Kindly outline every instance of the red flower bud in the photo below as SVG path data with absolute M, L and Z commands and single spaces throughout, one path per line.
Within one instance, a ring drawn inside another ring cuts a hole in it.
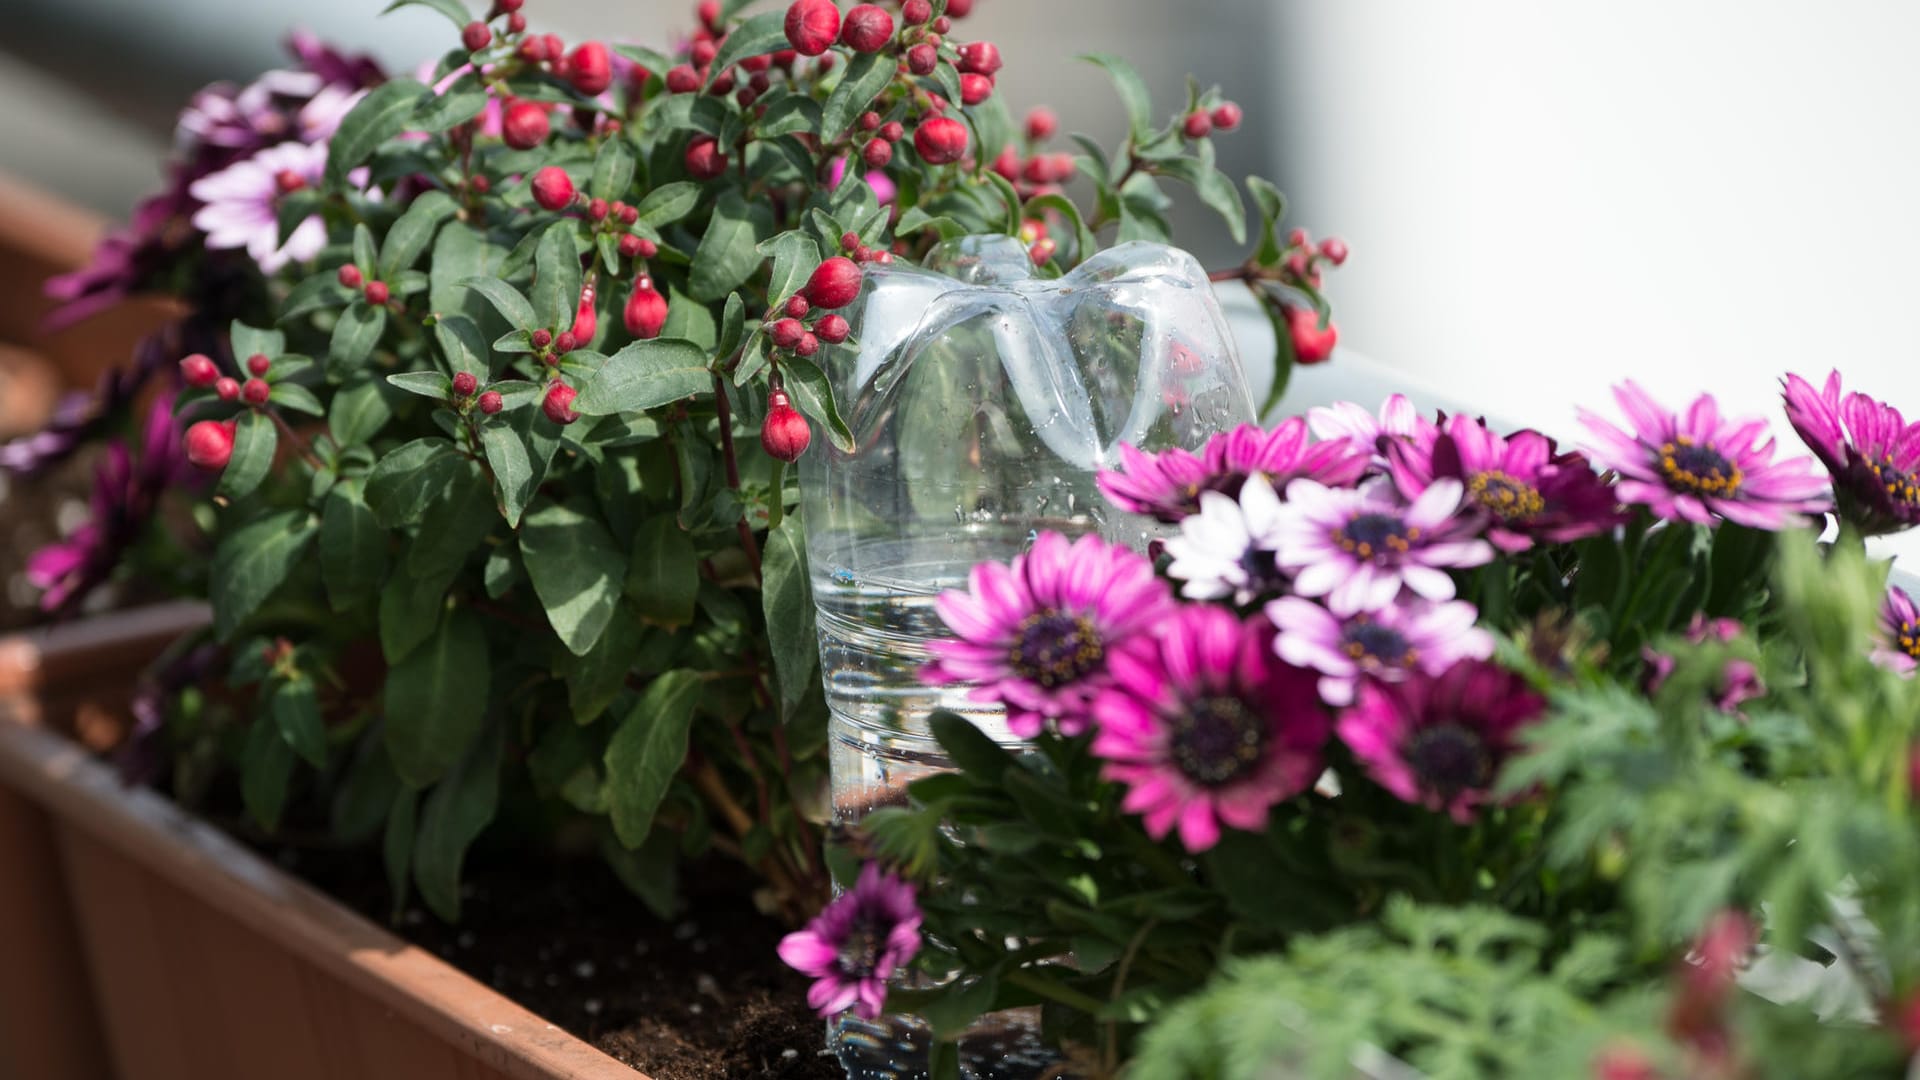
M 527 21 L 524 14 L 516 13 L 509 15 L 507 26 L 510 33 L 517 34 L 524 33 L 527 28 Z
M 990 97 L 994 89 L 994 83 L 991 77 L 966 72 L 959 77 L 963 105 L 972 106 L 980 104 Z
M 479 396 L 477 404 L 482 413 L 490 416 L 499 413 L 504 407 L 504 399 L 498 391 L 489 390 Z
M 546 416 L 556 424 L 565 425 L 571 424 L 579 418 L 579 414 L 572 407 L 572 403 L 577 397 L 577 391 L 563 381 L 556 381 L 550 384 L 542 402 L 542 409 Z
M 729 161 L 720 151 L 717 141 L 711 136 L 701 135 L 693 138 L 686 150 L 684 160 L 688 173 L 697 179 L 706 180 L 716 178 L 725 172 Z
M 893 155 L 892 145 L 882 139 L 876 138 L 868 141 L 861 151 L 862 162 L 870 169 L 881 169 L 890 163 Z
M 773 64 L 783 70 L 790 70 L 797 61 L 798 55 L 794 49 L 781 49 L 772 54 Z
M 605 220 L 610 212 L 610 207 L 606 200 L 599 198 L 594 198 L 589 201 L 587 214 L 589 218 L 596 223 Z
M 554 351 L 558 354 L 565 355 L 579 347 L 579 342 L 575 334 L 571 330 L 559 332 L 554 339 Z
M 249 378 L 242 386 L 240 391 L 242 400 L 249 405 L 259 406 L 267 403 L 270 395 L 270 388 L 267 382 L 259 378 Z
M 639 253 L 639 246 L 642 238 L 632 234 L 621 235 L 618 241 L 618 251 L 621 256 L 627 258 L 635 258 Z
M 702 25 L 711 32 L 717 32 L 720 28 L 720 5 L 719 0 L 700 0 L 696 7 L 696 15 Z
M 271 366 L 271 359 L 264 354 L 257 353 L 250 356 L 245 365 L 251 374 L 257 376 L 265 376 Z
M 1296 227 L 1289 231 L 1287 238 L 1287 247 L 1306 247 L 1311 245 L 1310 234 L 1304 228 Z
M 495 0 L 495 6 L 502 12 L 510 14 L 519 12 L 524 5 L 524 0 Z
M 1320 243 L 1319 253 L 1335 266 L 1343 265 L 1349 254 L 1349 249 L 1344 241 L 1336 237 L 1330 237 Z
M 787 39 L 797 53 L 810 57 L 822 55 L 833 43 L 840 30 L 840 15 L 832 0 L 796 0 L 787 11 L 784 27 Z
M 959 48 L 959 59 L 958 66 L 961 71 L 991 76 L 997 73 L 1004 64 L 997 46 L 990 42 L 982 41 L 970 43 Z M 953 10 L 950 3 L 949 11 Z
M 596 97 L 606 91 L 612 84 L 612 73 L 608 51 L 603 43 L 587 42 L 576 47 L 568 59 L 567 68 L 567 78 L 578 92 L 589 97 Z
M 784 462 L 794 462 L 806 451 L 811 439 L 810 428 L 805 418 L 792 407 L 788 395 L 782 390 L 773 390 L 769 396 L 769 410 L 761 432 L 761 445 L 768 455 Z
M 891 143 L 897 143 L 904 137 L 905 133 L 904 125 L 898 121 L 890 121 L 879 128 L 877 136 Z
M 548 348 L 553 343 L 553 335 L 550 330 L 543 328 L 531 331 L 530 342 L 535 349 L 540 350 Z
M 658 244 L 652 240 L 642 237 L 639 243 L 639 257 L 646 259 L 652 259 L 658 252 Z
M 758 94 L 750 87 L 741 87 L 734 96 L 736 102 L 742 109 L 751 107 L 758 98 Z
M 1660 1080 L 1661 1074 L 1645 1054 L 1632 1046 L 1623 1045 L 1605 1048 L 1593 1059 L 1592 1080 Z
M 694 42 L 690 49 L 689 59 L 696 68 L 705 68 L 712 63 L 718 52 L 718 46 L 711 40 L 701 40 Z
M 906 0 L 902 8 L 902 21 L 908 25 L 919 25 L 927 22 L 932 16 L 932 9 L 929 0 Z
M 1038 142 L 1051 138 L 1057 132 L 1057 118 L 1051 110 L 1045 107 L 1036 107 L 1028 112 L 1025 122 L 1026 137 L 1031 141 Z
M 869 110 L 859 116 L 858 125 L 862 131 L 875 131 L 881 124 L 881 118 L 877 112 Z
M 640 340 L 657 338 L 667 318 L 668 303 L 665 297 L 655 289 L 650 277 L 643 275 L 636 279 L 633 290 L 625 306 L 623 317 L 625 327 L 634 336 Z
M 204 387 L 212 386 L 219 378 L 219 373 L 216 365 L 208 356 L 196 353 L 183 358 L 179 365 L 182 377 L 189 386 Z
M 804 318 L 811 312 L 811 306 L 803 295 L 796 294 L 790 297 L 784 307 L 785 316 L 796 319 Z
M 804 326 L 795 318 L 782 318 L 774 323 L 769 330 L 769 336 L 775 346 L 785 349 L 791 349 L 798 343 L 805 332 Z
M 363 281 L 363 276 L 358 267 L 352 264 L 347 264 L 340 267 L 338 271 L 338 280 L 341 285 L 348 288 L 356 289 L 360 287 Z
M 485 195 L 490 191 L 491 185 L 490 180 L 484 175 L 477 174 L 470 177 L 468 183 L 469 188 L 475 193 Z
M 571 332 L 578 344 L 583 347 L 592 340 L 597 330 L 597 317 L 596 290 L 592 284 L 586 284 L 582 290 Z
M 1018 180 L 1021 175 L 1021 163 L 1017 154 L 1011 146 L 1003 147 L 1003 149 L 991 165 L 993 171 L 1010 181 Z
M 542 36 L 542 40 L 546 59 L 552 64 L 555 74 L 564 76 L 566 63 L 565 50 L 562 40 L 558 35 L 549 33 Z
M 830 343 L 837 344 L 846 340 L 850 332 L 849 321 L 837 314 L 828 314 L 819 319 L 814 326 L 814 332 L 820 339 Z
M 295 170 L 285 169 L 275 173 L 275 183 L 277 191 L 283 195 L 289 194 L 298 191 L 307 186 L 306 178 Z
M 216 472 L 224 469 L 231 459 L 234 443 L 234 429 L 223 421 L 202 420 L 190 425 L 184 435 L 184 445 L 187 458 L 194 465 L 204 470 Z
M 1312 308 L 1287 306 L 1286 317 L 1297 364 L 1309 365 L 1320 363 L 1329 358 L 1337 341 L 1337 328 L 1330 320 L 1323 330 L 1320 326 L 1318 313 Z
M 906 53 L 907 68 L 912 74 L 922 76 L 930 74 L 936 69 L 938 61 L 938 52 L 934 45 L 924 42 L 911 46 Z
M 462 42 L 465 48 L 470 52 L 478 51 L 485 48 L 492 42 L 492 32 L 486 23 L 477 20 L 468 23 L 462 30 Z
M 860 268 L 845 257 L 835 256 L 824 261 L 816 268 L 802 292 L 815 308 L 837 309 L 851 303 L 858 295 L 862 278 Z
M 931 29 L 935 35 L 944 35 L 950 31 L 952 23 L 950 17 L 943 15 L 934 19 L 931 25 Z
M 218 378 L 214 384 L 215 393 L 221 400 L 230 401 L 236 400 L 241 389 L 238 381 L 231 377 L 223 376 Z
M 973 0 L 949 0 L 945 9 L 946 16 L 953 18 L 963 18 L 970 14 L 973 7 Z
M 1212 123 L 1207 113 L 1203 111 L 1196 110 L 1185 117 L 1183 124 L 1183 133 L 1189 139 L 1199 139 L 1208 136 L 1212 129 Z
M 969 138 L 966 126 L 959 121 L 943 116 L 922 121 L 915 130 L 913 139 L 915 149 L 923 160 L 932 165 L 944 165 L 959 161 L 967 151 Z
M 1224 102 L 1214 108 L 1211 114 L 1211 120 L 1214 128 L 1222 132 L 1229 132 L 1235 130 L 1243 120 L 1243 112 L 1240 106 L 1232 102 Z
M 860 241 L 858 235 L 850 230 L 842 234 L 840 238 L 840 245 L 842 250 L 850 252 L 855 251 L 860 247 Z
M 793 347 L 794 352 L 800 357 L 812 357 L 818 352 L 819 342 L 815 334 L 808 332 L 802 334 Z
M 681 64 L 670 69 L 665 78 L 666 87 L 670 93 L 679 94 L 696 92 L 701 88 L 702 82 L 701 76 L 691 65 Z
M 471 373 L 462 371 L 453 375 L 451 382 L 452 391 L 457 397 L 464 398 L 472 396 L 478 388 L 478 379 Z
M 1053 256 L 1057 248 L 1057 242 L 1050 238 L 1042 238 L 1031 245 L 1027 253 L 1031 261 L 1037 266 L 1045 265 Z
M 638 216 L 638 211 L 636 207 L 616 201 L 613 205 L 613 212 L 623 224 L 631 226 L 637 222 Z
M 546 109 L 539 104 L 522 101 L 509 106 L 503 114 L 502 123 L 503 138 L 507 145 L 515 149 L 529 149 L 544 143 L 550 132 L 550 123 Z
M 383 306 L 390 300 L 390 290 L 386 283 L 379 281 L 369 281 L 364 287 L 363 293 L 367 302 L 376 306 Z
M 536 171 L 531 182 L 532 193 L 536 203 L 547 211 L 559 211 L 571 205 L 575 196 L 575 189 L 571 179 L 564 169 L 556 166 L 546 166 Z
M 848 11 L 842 24 L 840 40 L 856 52 L 865 53 L 877 52 L 891 40 L 894 30 L 893 18 L 887 11 L 875 4 L 864 3 L 856 6 Z

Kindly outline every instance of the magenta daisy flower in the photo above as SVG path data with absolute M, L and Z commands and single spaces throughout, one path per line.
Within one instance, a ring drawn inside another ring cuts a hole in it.
M 1436 479 L 1410 504 L 1398 498 L 1391 486 L 1379 481 L 1362 490 L 1331 489 L 1308 478 L 1288 484 L 1279 535 L 1279 563 L 1294 574 L 1293 591 L 1306 597 L 1323 597 L 1335 614 L 1345 616 L 1389 606 L 1404 587 L 1429 600 L 1450 600 L 1455 588 L 1447 569 L 1482 565 L 1492 560 L 1495 551 L 1486 541 L 1473 536 L 1475 522 L 1457 514 L 1465 488 L 1457 479 Z
M 1129 512 L 1150 516 L 1164 522 L 1174 523 L 1200 510 L 1199 494 L 1207 488 L 1212 475 L 1204 461 L 1192 452 L 1177 448 L 1155 454 L 1139 450 L 1125 442 L 1118 445 L 1121 470 L 1101 470 L 1096 479 L 1097 485 L 1111 502 Z
M 1322 440 L 1345 439 L 1351 446 L 1373 453 L 1373 464 L 1385 468 L 1389 448 L 1397 443 L 1430 444 L 1437 432 L 1437 425 L 1419 415 L 1408 398 L 1400 394 L 1393 394 L 1386 399 L 1377 415 L 1352 402 L 1337 402 L 1331 405 L 1309 409 L 1306 418 L 1312 433 Z
M 1882 642 L 1873 652 L 1873 659 L 1890 670 L 1903 674 L 1912 674 L 1920 665 L 1920 608 L 1908 593 L 1897 587 L 1891 587 L 1888 592 L 1881 614 L 1880 627 Z
M 1145 453 L 1123 443 L 1119 448 L 1122 471 L 1101 471 L 1096 481 L 1109 500 L 1129 511 L 1174 524 L 1201 510 L 1200 495 L 1208 490 L 1236 498 L 1249 476 L 1262 475 L 1276 491 L 1295 478 L 1311 478 L 1329 486 L 1344 487 L 1356 482 L 1367 467 L 1368 457 L 1341 439 L 1313 443 L 1305 421 L 1295 416 L 1268 430 L 1249 423 L 1213 437 L 1199 455 L 1177 448 L 1156 455 Z
M 1400 682 L 1416 672 L 1437 675 L 1462 659 L 1488 659 L 1495 648 L 1492 636 L 1474 625 L 1478 614 L 1473 605 L 1461 601 L 1400 603 L 1342 618 L 1314 601 L 1291 595 L 1270 602 L 1264 610 L 1278 630 L 1275 652 L 1290 664 L 1320 672 L 1319 693 L 1325 703 L 1339 708 L 1351 704 L 1356 684 L 1364 677 L 1386 682 Z
M 1485 519 L 1487 540 L 1508 553 L 1528 550 L 1536 541 L 1562 543 L 1595 534 L 1616 524 L 1623 518 L 1612 490 L 1579 453 L 1558 453 L 1552 439 L 1529 429 L 1504 437 L 1489 429 L 1484 422 L 1460 414 L 1449 418 L 1431 440 L 1406 440 L 1390 446 L 1391 478 L 1406 497 L 1417 498 L 1435 479 L 1452 477 L 1465 485 L 1465 506 Z
M 1046 533 L 1009 565 L 986 562 L 973 568 L 969 591 L 949 590 L 936 599 L 935 608 L 958 639 L 932 643 L 933 661 L 923 669 L 923 677 L 936 686 L 959 682 L 979 684 L 968 694 L 975 701 L 1005 703 L 1009 729 L 1024 738 L 1036 737 L 1049 719 L 1065 734 L 1077 734 L 1087 727 L 1087 708 L 1094 695 L 1110 681 L 1109 663 L 1124 652 L 1149 647 L 1145 637 L 1171 609 L 1171 596 L 1148 560 L 1124 547 L 1088 535 L 1071 543 L 1060 534 Z
M 1182 845 L 1194 853 L 1217 844 L 1221 825 L 1248 831 L 1263 828 L 1271 806 L 1308 789 L 1322 770 L 1321 748 L 1328 733 L 1328 720 L 1315 697 L 1312 675 L 1274 658 L 1271 628 L 1258 619 L 1243 622 L 1222 607 L 1184 606 L 1156 633 L 1157 649 L 1114 658 L 1114 686 L 1100 694 L 1093 709 L 1099 725 L 1092 746 L 1108 779 L 1128 786 L 1122 809 L 1142 815 L 1146 831 L 1157 840 L 1177 829 Z
M 1501 768 L 1517 747 L 1516 734 L 1542 717 L 1546 702 L 1521 677 L 1495 664 L 1477 659 L 1459 662 L 1437 677 L 1418 676 L 1396 684 L 1362 683 L 1355 705 L 1341 715 L 1336 725 L 1339 736 L 1378 784 L 1404 801 L 1449 814 L 1455 821 L 1467 824 L 1489 796 Z
M 1840 515 L 1867 535 L 1885 535 L 1920 524 L 1920 423 L 1908 424 L 1896 408 L 1857 392 L 1841 396 L 1840 374 L 1834 370 L 1818 392 L 1798 375 L 1789 374 L 1783 381 L 1786 412 L 1791 425 L 1830 472 Z
M 815 980 L 807 995 L 808 1004 L 826 1018 L 851 1008 L 859 1017 L 876 1019 L 884 1008 L 888 980 L 909 963 L 919 950 L 921 914 L 917 906 L 914 887 L 873 863 L 865 864 L 853 889 L 836 898 L 803 929 L 786 935 L 776 949 L 783 962 Z
M 1764 420 L 1724 421 L 1711 394 L 1698 397 L 1683 415 L 1667 412 L 1633 381 L 1615 387 L 1614 396 L 1634 427 L 1631 435 L 1583 408 L 1579 416 L 1595 440 L 1592 449 L 1597 462 L 1622 474 L 1615 490 L 1622 501 L 1645 506 L 1660 518 L 1710 525 L 1715 515 L 1755 529 L 1776 530 L 1786 527 L 1795 515 L 1820 513 L 1827 508 L 1823 481 L 1811 471 L 1811 458 L 1773 461 L 1774 445 Z

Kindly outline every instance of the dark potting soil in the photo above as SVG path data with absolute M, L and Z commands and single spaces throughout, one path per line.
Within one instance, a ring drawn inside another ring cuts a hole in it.
M 688 868 L 684 915 L 666 922 L 649 912 L 597 859 L 575 858 L 544 865 L 472 865 L 466 871 L 460 923 L 447 925 L 416 904 L 405 911 L 394 931 L 613 1057 L 659 1080 L 770 1078 L 781 1080 L 842 1080 L 845 1073 L 824 1050 L 825 1024 L 805 1005 L 806 979 L 782 965 L 774 951 L 784 928 L 753 909 L 750 878 L 729 865 Z M 280 862 L 378 923 L 389 924 L 391 899 L 376 859 L 301 853 Z

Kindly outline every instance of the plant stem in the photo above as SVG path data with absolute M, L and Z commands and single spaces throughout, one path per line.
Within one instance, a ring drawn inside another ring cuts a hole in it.
M 740 479 L 732 427 L 730 406 L 722 376 L 716 371 L 713 376 L 717 412 L 726 475 L 729 487 L 737 494 L 740 489 Z M 762 579 L 760 551 L 752 529 L 744 515 L 736 524 L 742 547 L 747 553 L 757 583 Z
M 1098 1015 L 1105 1007 L 1105 1003 L 1096 998 L 1029 969 L 1017 968 L 1007 972 L 1003 977 L 1008 982 L 1046 998 L 1092 1016 Z
M 266 408 L 262 410 L 275 425 L 281 435 L 291 443 L 307 465 L 317 473 L 327 468 L 313 451 L 309 443 L 298 434 L 285 420 L 276 409 Z

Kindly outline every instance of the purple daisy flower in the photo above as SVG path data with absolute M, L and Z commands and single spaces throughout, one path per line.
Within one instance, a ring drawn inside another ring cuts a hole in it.
M 1102 470 L 1096 477 L 1096 484 L 1111 502 L 1129 512 L 1151 516 L 1163 522 L 1175 523 L 1200 510 L 1199 494 L 1206 489 L 1212 475 L 1204 461 L 1190 451 L 1176 448 L 1156 454 L 1142 451 L 1122 442 L 1118 447 L 1121 470 Z
M 1839 513 L 1866 535 L 1886 535 L 1920 524 L 1920 423 L 1908 424 L 1898 409 L 1856 391 L 1842 398 L 1840 374 L 1833 370 L 1819 391 L 1798 375 L 1788 374 L 1782 382 L 1786 413 L 1791 425 L 1830 472 Z
M 1733 713 L 1746 701 L 1765 695 L 1766 689 L 1756 666 L 1750 660 L 1734 657 L 1726 661 L 1713 693 L 1713 703 L 1720 712 Z M 1684 636 L 1689 643 L 1697 645 L 1711 641 L 1724 644 L 1736 640 L 1743 631 L 1742 623 L 1730 618 L 1707 619 L 1702 613 L 1695 613 Z M 1676 668 L 1678 659 L 1672 654 L 1658 652 L 1650 647 L 1643 647 L 1642 656 L 1649 666 L 1645 689 L 1649 695 L 1657 693 Z
M 1485 518 L 1487 539 L 1500 550 L 1511 553 L 1527 550 L 1537 541 L 1563 543 L 1598 533 L 1619 523 L 1623 517 L 1610 485 L 1594 472 L 1583 454 L 1557 452 L 1554 440 L 1528 429 L 1503 438 L 1477 419 L 1454 414 L 1431 439 L 1398 441 L 1389 447 L 1390 473 L 1397 487 L 1409 499 L 1417 498 L 1436 478 L 1455 478 L 1465 486 L 1465 505 Z
M 1321 752 L 1330 725 L 1317 700 L 1311 674 L 1278 661 L 1272 653 L 1272 629 L 1259 619 L 1243 621 L 1220 607 L 1194 605 L 1182 608 L 1156 632 L 1157 649 L 1114 657 L 1114 687 L 1102 692 L 1094 705 L 1099 728 L 1091 745 L 1108 779 L 1128 786 L 1122 809 L 1142 815 L 1147 832 L 1158 840 L 1177 828 L 1182 845 L 1191 852 L 1204 851 L 1218 843 L 1221 825 L 1252 832 L 1263 827 L 1272 806 L 1309 788 L 1323 769 Z
M 1212 491 L 1236 498 L 1249 476 L 1262 475 L 1277 492 L 1295 478 L 1310 478 L 1330 486 L 1345 487 L 1357 481 L 1366 469 L 1368 458 L 1341 439 L 1313 443 L 1305 421 L 1295 416 L 1269 430 L 1250 423 L 1212 437 L 1199 455 L 1178 448 L 1151 455 L 1124 443 L 1118 447 L 1122 471 L 1101 471 L 1096 482 L 1109 500 L 1129 511 L 1174 524 L 1201 510 L 1201 492 Z
M 876 1019 L 884 1008 L 888 980 L 917 954 L 920 946 L 919 926 L 922 920 L 913 886 L 871 862 L 864 866 L 854 888 L 835 899 L 802 930 L 786 935 L 776 949 L 783 962 L 815 980 L 807 995 L 808 1004 L 826 1018 L 850 1009 L 865 1019 Z
M 1264 610 L 1279 632 L 1275 642 L 1276 653 L 1288 663 L 1322 673 L 1318 685 L 1322 701 L 1339 708 L 1352 703 L 1356 685 L 1363 677 L 1385 682 L 1399 682 L 1418 672 L 1437 676 L 1462 659 L 1488 659 L 1495 650 L 1492 636 L 1474 625 L 1478 614 L 1473 605 L 1461 601 L 1400 603 L 1342 618 L 1320 604 L 1294 595 L 1270 602 Z
M 1355 705 L 1340 716 L 1336 731 L 1376 783 L 1404 801 L 1449 814 L 1457 823 L 1469 823 L 1488 798 L 1501 767 L 1517 748 L 1516 734 L 1542 717 L 1547 702 L 1520 676 L 1486 660 L 1461 660 L 1437 677 L 1418 676 L 1396 684 L 1362 683 Z
M 1201 511 L 1180 522 L 1180 535 L 1166 541 L 1165 550 L 1173 558 L 1166 571 L 1171 578 L 1182 582 L 1181 595 L 1203 600 L 1231 597 L 1234 604 L 1245 605 L 1262 595 L 1277 591 L 1285 585 L 1288 577 L 1279 570 L 1274 553 L 1279 543 L 1278 529 L 1282 519 L 1282 503 L 1264 476 L 1257 474 L 1244 481 L 1237 500 L 1214 490 L 1200 493 Z
M 326 244 L 326 228 L 319 214 L 310 216 L 295 227 L 283 245 L 280 239 L 277 207 L 288 179 L 297 179 L 302 186 L 320 183 L 329 151 L 326 145 L 288 142 L 275 145 L 193 183 L 188 191 L 205 204 L 192 217 L 193 224 L 207 234 L 206 245 L 213 249 L 245 248 L 265 274 L 272 274 L 290 262 L 305 262 L 315 257 Z
M 973 568 L 969 591 L 949 590 L 936 599 L 935 608 L 958 639 L 932 643 L 935 659 L 923 669 L 923 677 L 935 685 L 963 682 L 979 684 L 968 694 L 975 701 L 1005 703 L 1009 729 L 1025 739 L 1037 736 L 1049 719 L 1066 735 L 1085 731 L 1091 698 L 1111 680 L 1109 665 L 1119 655 L 1151 646 L 1147 637 L 1172 608 L 1171 596 L 1148 560 L 1126 548 L 1089 535 L 1072 542 L 1057 533 L 1046 533 L 1009 565 L 986 562 Z
M 1335 614 L 1345 616 L 1389 606 L 1404 587 L 1429 600 L 1450 600 L 1455 586 L 1446 569 L 1483 565 L 1495 556 L 1491 544 L 1472 536 L 1474 521 L 1456 514 L 1465 488 L 1457 479 L 1437 479 L 1410 505 L 1397 497 L 1391 486 L 1380 481 L 1360 490 L 1332 489 L 1306 478 L 1289 484 L 1279 533 L 1279 565 L 1294 573 L 1293 591 L 1307 597 L 1323 597 Z
M 1386 467 L 1388 448 L 1397 443 L 1429 444 L 1437 433 L 1436 424 L 1420 416 L 1408 398 L 1396 393 L 1386 399 L 1377 415 L 1352 402 L 1337 402 L 1331 405 L 1309 409 L 1306 416 L 1307 422 L 1314 435 L 1323 440 L 1345 439 L 1354 447 L 1369 450 L 1374 456 L 1371 463 L 1380 468 Z
M 1603 466 L 1622 474 L 1615 491 L 1623 502 L 1642 505 L 1661 518 L 1711 525 L 1715 515 L 1755 529 L 1776 530 L 1786 527 L 1796 514 L 1817 514 L 1828 508 L 1824 482 L 1811 471 L 1811 458 L 1773 461 L 1774 441 L 1766 437 L 1766 420 L 1724 421 L 1712 396 L 1702 394 L 1682 415 L 1665 411 L 1638 385 L 1630 380 L 1614 388 L 1614 396 L 1634 427 L 1631 435 L 1583 408 L 1579 416 L 1595 440 L 1594 457 Z
M 1920 608 L 1909 594 L 1897 587 L 1890 587 L 1881 614 L 1880 627 L 1882 642 L 1872 653 L 1873 659 L 1884 667 L 1904 675 L 1911 675 L 1920 665 Z

